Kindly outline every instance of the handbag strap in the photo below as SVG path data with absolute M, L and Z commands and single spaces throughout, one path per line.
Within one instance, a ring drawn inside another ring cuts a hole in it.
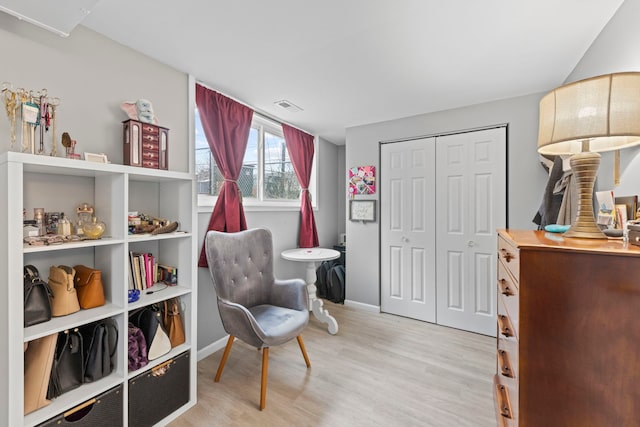
M 113 357 L 117 351 L 118 334 L 119 332 L 117 326 L 114 321 L 111 319 L 105 322 L 107 331 L 109 346 L 110 354 L 110 358 L 114 358 Z
M 39 272 L 37 268 L 35 266 L 31 265 L 25 265 L 23 268 L 23 273 L 24 279 L 28 278 L 32 280 L 39 277 Z

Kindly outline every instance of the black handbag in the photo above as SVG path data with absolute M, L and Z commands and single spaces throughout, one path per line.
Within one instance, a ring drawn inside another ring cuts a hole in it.
M 142 331 L 146 342 L 147 352 L 147 357 L 149 361 L 153 360 L 166 354 L 171 350 L 171 343 L 162 323 L 161 314 L 160 310 L 155 304 L 144 308 L 131 314 L 129 318 L 132 323 Z
M 84 379 L 84 363 L 83 340 L 82 336 L 77 328 L 73 330 L 66 330 L 58 335 L 52 369 L 46 398 L 51 399 L 57 397 L 66 392 L 76 388 L 82 384 Z
M 80 327 L 79 330 L 83 338 L 84 350 L 84 382 L 91 382 L 96 381 L 110 374 L 115 366 L 115 357 L 117 349 L 118 333 L 117 325 L 113 319 L 107 319 Z
M 24 293 L 24 327 L 27 327 L 48 321 L 52 318 L 50 298 L 52 294 L 48 285 L 40 276 L 37 268 L 32 265 L 25 265 L 23 269 Z

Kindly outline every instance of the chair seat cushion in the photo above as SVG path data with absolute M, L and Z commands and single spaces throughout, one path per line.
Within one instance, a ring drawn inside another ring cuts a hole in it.
M 262 338 L 265 346 L 269 347 L 282 344 L 294 338 L 300 334 L 308 324 L 309 314 L 307 310 L 300 311 L 272 305 L 263 304 L 249 308 L 250 312 L 254 317 L 261 330 L 264 335 Z

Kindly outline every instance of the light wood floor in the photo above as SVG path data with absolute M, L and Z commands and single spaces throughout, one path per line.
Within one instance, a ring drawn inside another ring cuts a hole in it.
M 296 340 L 270 350 L 269 374 L 266 407 L 264 411 L 258 410 L 261 366 L 261 352 L 236 340 L 219 383 L 212 381 L 223 351 L 221 350 L 198 363 L 198 404 L 169 425 L 173 427 L 192 426 L 323 426 L 329 427 L 382 426 L 492 427 L 496 426 L 492 393 L 492 376 L 495 371 L 495 339 L 480 335 L 391 315 L 374 313 L 325 301 L 325 306 L 338 321 L 340 331 L 334 336 L 327 334 L 325 326 L 312 316 L 310 323 L 303 336 L 312 366 L 307 370 Z

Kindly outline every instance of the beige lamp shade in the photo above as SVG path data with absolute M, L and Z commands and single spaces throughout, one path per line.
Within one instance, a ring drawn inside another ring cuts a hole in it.
M 594 77 L 562 86 L 548 93 L 540 102 L 540 110 L 538 144 L 538 152 L 542 154 L 553 155 L 578 153 L 582 151 L 582 141 L 589 140 L 589 152 L 600 152 L 624 148 L 640 144 L 640 72 L 625 72 Z
M 640 72 L 625 72 L 599 76 L 568 84 L 553 90 L 540 101 L 538 153 L 548 155 L 571 155 L 570 162 L 578 191 L 578 207 L 577 214 L 565 236 L 583 238 L 606 238 L 594 220 L 593 199 L 593 191 L 600 159 L 598 152 L 616 150 L 640 144 Z

